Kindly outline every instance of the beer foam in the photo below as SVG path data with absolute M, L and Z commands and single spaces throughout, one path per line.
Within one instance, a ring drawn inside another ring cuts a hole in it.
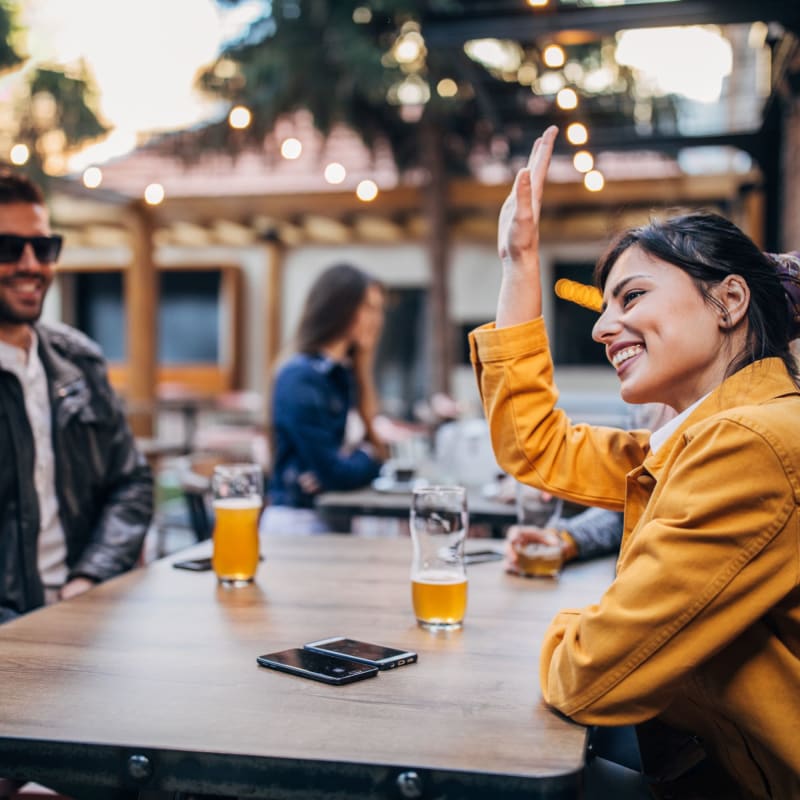
M 412 574 L 412 581 L 419 584 L 444 585 L 459 585 L 467 582 L 467 578 L 464 576 L 453 575 L 452 572 L 437 570 L 432 570 L 419 574 Z
M 226 498 L 216 499 L 212 502 L 215 509 L 237 510 L 250 510 L 254 508 L 261 508 L 262 502 L 258 496 L 253 497 L 233 498 Z

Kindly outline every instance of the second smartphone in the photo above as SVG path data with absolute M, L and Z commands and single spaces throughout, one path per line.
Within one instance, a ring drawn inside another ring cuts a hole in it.
M 351 659 L 347 659 L 299 648 L 293 648 L 288 650 L 257 656 L 257 662 L 261 666 L 330 684 L 339 685 L 378 675 L 378 668 Z
M 381 670 L 385 670 L 412 663 L 417 662 L 417 653 L 351 639 L 342 637 L 333 637 L 305 644 L 304 648 L 313 652 L 349 659 L 364 664 L 374 666 Z

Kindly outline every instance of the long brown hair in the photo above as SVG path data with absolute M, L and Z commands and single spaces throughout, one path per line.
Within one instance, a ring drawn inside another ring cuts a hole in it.
M 342 263 L 331 266 L 318 276 L 308 293 L 296 334 L 296 349 L 300 352 L 312 354 L 318 352 L 320 348 L 346 334 L 366 296 L 367 290 L 371 285 L 380 285 L 379 281 L 361 270 L 349 264 Z

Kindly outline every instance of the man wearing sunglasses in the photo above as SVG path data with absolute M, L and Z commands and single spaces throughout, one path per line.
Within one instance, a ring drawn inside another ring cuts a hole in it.
M 38 322 L 61 247 L 61 236 L 52 234 L 42 193 L 36 185 L 19 175 L 0 169 L 0 455 L 0 623 L 54 600 L 69 598 L 135 565 L 152 515 L 152 477 L 145 460 L 137 450 L 118 401 L 107 380 L 106 365 L 98 346 L 76 329 Z

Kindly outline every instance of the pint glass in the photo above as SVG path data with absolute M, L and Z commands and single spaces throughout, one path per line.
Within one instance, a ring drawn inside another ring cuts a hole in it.
M 516 489 L 516 507 L 518 524 L 547 529 L 553 526 L 561 517 L 563 510 L 563 500 L 552 495 L 544 493 L 535 488 L 518 483 Z M 563 564 L 563 556 L 560 544 L 550 544 L 543 542 L 529 542 L 516 547 L 517 565 L 522 574 L 532 577 L 556 577 L 560 574 Z
M 258 520 L 262 505 L 263 479 L 261 468 L 256 464 L 226 464 L 215 467 L 212 479 L 214 513 L 213 548 L 212 566 L 221 584 L 228 586 L 246 585 L 253 581 L 259 559 Z
M 414 489 L 410 518 L 413 552 L 411 579 L 413 609 L 419 625 L 430 630 L 447 630 L 460 628 L 463 622 L 467 600 L 467 582 L 464 559 L 464 543 L 468 526 L 468 518 L 465 488 L 457 486 L 435 486 Z

